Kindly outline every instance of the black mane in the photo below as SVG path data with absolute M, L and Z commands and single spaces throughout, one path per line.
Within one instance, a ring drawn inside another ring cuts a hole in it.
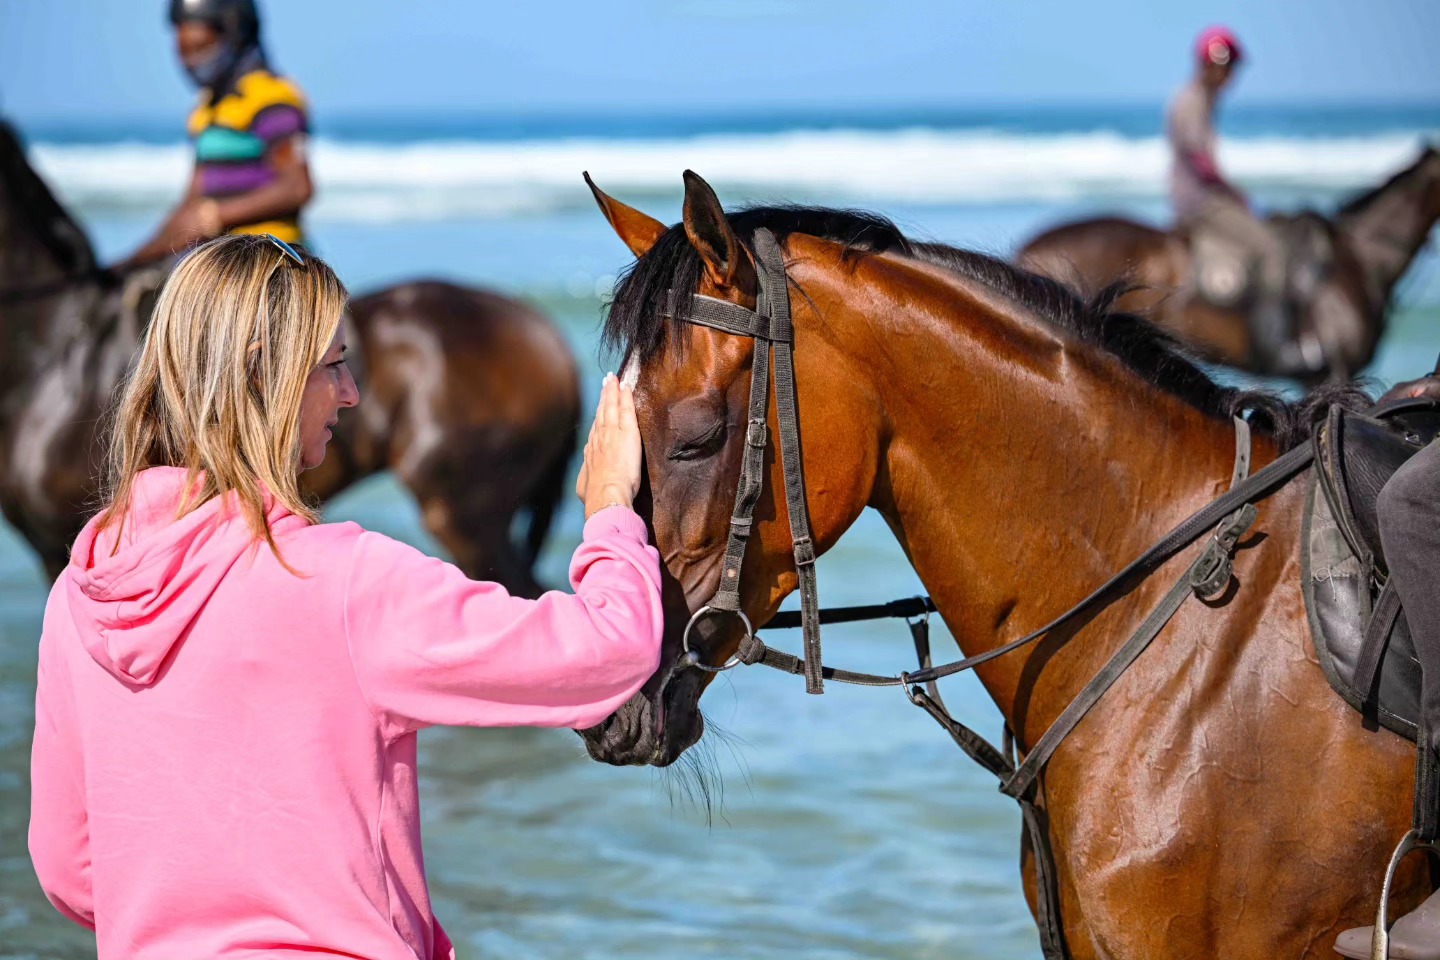
M 1167 333 L 1143 318 L 1114 310 L 1114 302 L 1128 290 L 1123 283 L 1111 286 L 1087 302 L 1059 281 L 1029 272 L 994 257 L 937 244 L 910 242 L 890 220 L 869 212 L 801 206 L 757 206 L 726 216 L 740 241 L 750 247 L 757 229 L 769 229 L 782 244 L 792 234 L 800 233 L 840 243 L 854 254 L 891 252 L 941 267 L 997 292 L 1080 341 L 1108 352 L 1144 381 L 1175 396 L 1208 415 L 1226 420 L 1248 409 L 1253 425 L 1271 434 L 1283 450 L 1308 435 L 1312 410 L 1337 401 L 1353 405 L 1370 402 L 1356 387 L 1320 390 L 1298 405 L 1270 393 L 1221 386 L 1202 371 Z M 666 231 L 649 251 L 628 269 L 617 283 L 602 335 L 606 347 L 646 359 L 664 345 L 668 326 L 658 310 L 667 289 L 694 290 L 699 284 L 703 264 L 679 224 Z
M 7 123 L 0 119 L 0 181 L 15 205 L 16 213 L 30 229 L 36 238 L 54 257 L 63 273 L 77 277 L 93 274 L 97 266 L 92 248 L 83 230 L 58 201 L 44 181 L 30 165 L 23 144 L 15 130 Z

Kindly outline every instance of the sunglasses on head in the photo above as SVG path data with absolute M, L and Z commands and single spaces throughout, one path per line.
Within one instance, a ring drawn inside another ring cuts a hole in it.
M 305 263 L 303 257 L 290 245 L 269 233 L 261 235 L 281 251 L 283 255 L 298 265 L 303 267 Z

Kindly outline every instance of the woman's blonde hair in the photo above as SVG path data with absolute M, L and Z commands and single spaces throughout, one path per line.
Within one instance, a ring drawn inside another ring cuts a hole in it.
M 275 547 L 265 515 L 265 494 L 314 523 L 318 511 L 300 494 L 300 407 L 307 378 L 323 357 L 341 323 L 349 295 L 333 271 L 320 260 L 307 255 L 299 265 L 265 236 L 228 236 L 205 243 L 180 261 L 162 288 L 135 364 L 114 409 L 109 452 L 108 503 L 103 524 L 122 523 L 129 509 L 136 475 L 150 466 L 184 467 L 188 472 L 186 491 L 179 510 L 181 516 L 216 496 L 231 493 L 256 535 Z

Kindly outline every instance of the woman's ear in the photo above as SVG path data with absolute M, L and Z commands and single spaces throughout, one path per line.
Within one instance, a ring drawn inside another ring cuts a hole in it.
M 583 176 L 608 222 L 637 259 L 644 256 L 667 229 L 663 223 L 611 197 L 598 188 L 586 171 Z

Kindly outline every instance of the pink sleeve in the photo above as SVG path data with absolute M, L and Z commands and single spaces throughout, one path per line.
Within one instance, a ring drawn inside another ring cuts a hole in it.
M 552 591 L 533 601 L 510 596 L 499 584 L 469 580 L 458 568 L 388 538 L 368 532 L 359 537 L 347 583 L 346 628 L 359 685 L 392 736 L 431 725 L 591 727 L 635 693 L 658 666 L 662 625 L 659 555 L 648 543 L 644 522 L 631 510 L 612 506 L 596 514 L 585 525 L 583 541 L 573 556 L 569 573 L 575 594 Z
M 40 886 L 49 900 L 65 917 L 93 930 L 95 925 L 91 884 L 88 821 L 84 800 L 80 745 L 77 739 L 69 678 L 60 652 L 54 649 L 54 639 L 50 630 L 42 630 L 36 698 L 36 714 L 31 767 L 31 812 L 28 841 L 31 858 Z

